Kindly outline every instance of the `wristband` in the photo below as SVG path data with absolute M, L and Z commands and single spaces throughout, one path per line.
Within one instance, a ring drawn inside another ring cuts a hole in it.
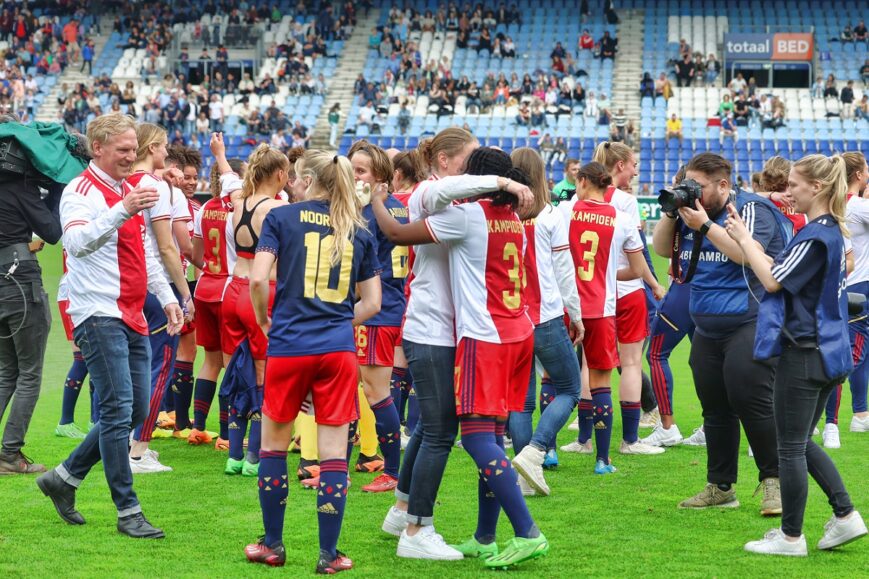
M 701 234 L 706 235 L 714 223 L 712 220 L 708 220 L 700 227 L 699 231 Z

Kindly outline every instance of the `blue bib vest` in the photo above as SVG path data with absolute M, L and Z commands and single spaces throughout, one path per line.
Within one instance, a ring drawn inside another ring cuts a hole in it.
M 749 300 L 754 299 L 750 296 L 746 276 L 753 280 L 753 274 L 748 267 L 743 272 L 743 266 L 733 262 L 710 241 L 707 236 L 703 238 L 698 265 L 691 283 L 691 289 L 689 310 L 692 315 L 735 316 L 748 313 L 750 307 Z M 783 245 L 787 245 L 793 235 L 792 225 L 770 201 L 752 193 L 740 192 L 733 201 L 739 213 L 747 203 L 756 203 L 756 211 L 768 211 L 776 220 Z M 683 236 L 682 248 L 690 253 L 691 243 L 697 232 L 690 231 Z M 727 216 L 727 210 L 722 210 L 713 221 L 723 227 Z M 687 268 L 687 263 L 682 266 Z
M 821 294 L 815 312 L 818 347 L 820 351 L 826 376 L 832 381 L 849 375 L 853 367 L 848 325 L 847 296 L 845 289 L 845 264 L 844 241 L 838 226 L 827 218 L 822 218 L 806 225 L 788 245 L 786 251 L 795 244 L 809 240 L 823 243 L 826 249 L 826 257 Z M 785 322 L 785 302 L 783 291 L 765 294 L 759 309 L 757 330 L 755 338 L 754 359 L 762 360 L 780 355 L 782 344 L 790 341 L 782 332 Z

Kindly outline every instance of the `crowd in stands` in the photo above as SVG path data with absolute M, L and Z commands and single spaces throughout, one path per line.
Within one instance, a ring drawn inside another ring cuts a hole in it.
M 47 5 L 37 14 L 25 3 L 5 2 L 0 13 L 0 39 L 3 43 L 2 56 L 0 60 L 0 112 L 17 114 L 24 123 L 33 120 L 36 107 L 41 100 L 40 94 L 48 91 L 49 86 L 44 89 L 46 78 L 59 76 L 69 65 L 86 67 L 93 56 L 93 45 L 87 38 L 88 28 L 83 22 L 92 22 L 93 18 L 88 17 L 88 3 L 83 0 L 70 0 Z
M 311 75 L 312 62 L 327 55 L 327 40 L 347 38 L 356 24 L 356 6 L 350 2 L 346 3 L 341 14 L 336 15 L 330 3 L 317 12 L 317 19 L 306 22 L 294 21 L 287 38 L 276 38 L 274 43 L 266 47 L 266 58 L 280 59 L 281 65 L 273 74 L 266 74 L 256 83 L 247 71 L 238 79 L 230 70 L 230 53 L 221 36 L 221 18 L 229 24 L 255 25 L 280 22 L 284 16 L 276 5 L 261 4 L 244 9 L 227 2 L 206 4 L 201 12 L 195 5 L 186 3 L 151 2 L 138 5 L 125 5 L 113 23 L 114 32 L 130 35 L 121 48 L 143 49 L 147 53 L 141 73 L 142 83 L 152 87 L 149 100 L 139 107 L 137 84 L 129 80 L 121 86 L 104 73 L 87 85 L 63 86 L 57 100 L 61 106 L 60 119 L 69 129 L 83 132 L 88 122 L 104 113 L 120 111 L 136 116 L 138 120 L 160 124 L 167 128 L 171 144 L 181 144 L 198 148 L 207 143 L 211 133 L 222 131 L 229 112 L 222 97 L 233 95 L 238 105 L 239 123 L 246 126 L 246 139 L 251 143 L 266 140 L 280 149 L 308 145 L 311 129 L 291 120 L 274 98 L 283 86 L 289 95 L 325 95 L 326 81 L 323 74 Z M 172 41 L 172 23 L 195 22 L 194 41 L 202 44 L 201 51 L 192 51 L 184 44 L 172 70 L 160 71 L 158 61 Z M 300 1 L 296 14 L 307 14 L 316 8 Z M 203 71 L 196 86 L 189 81 L 194 66 Z M 213 14 L 210 26 L 201 25 L 201 13 Z M 251 104 L 250 95 L 257 95 L 259 104 Z

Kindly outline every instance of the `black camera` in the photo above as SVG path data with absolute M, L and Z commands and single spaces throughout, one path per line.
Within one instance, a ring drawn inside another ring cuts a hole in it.
M 695 202 L 701 199 L 702 195 L 702 187 L 699 183 L 692 179 L 686 179 L 671 188 L 664 188 L 659 191 L 658 201 L 663 211 L 673 216 L 679 208 L 686 207 L 694 208 Z

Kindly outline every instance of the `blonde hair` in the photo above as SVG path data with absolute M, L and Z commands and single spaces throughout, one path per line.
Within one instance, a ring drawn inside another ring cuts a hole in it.
M 261 185 L 279 170 L 288 171 L 289 163 L 287 156 L 279 150 L 262 142 L 248 157 L 248 165 L 243 178 L 241 198 L 251 197 Z
M 628 163 L 634 156 L 634 150 L 623 143 L 604 141 L 597 145 L 593 154 L 592 161 L 602 164 L 610 174 L 612 173 L 618 162 Z
M 417 147 L 424 163 L 428 168 L 434 165 L 439 154 L 443 153 L 448 157 L 453 157 L 460 153 L 468 144 L 478 141 L 470 132 L 465 129 L 456 127 L 450 127 L 439 132 L 433 138 L 422 140 Z
M 834 155 L 829 157 L 819 154 L 814 154 L 803 157 L 793 165 L 793 169 L 806 179 L 813 182 L 817 182 L 820 186 L 820 191 L 818 195 L 826 198 L 828 211 L 836 220 L 843 235 L 849 237 L 849 232 L 845 224 L 845 215 L 846 195 L 848 187 L 846 162 L 842 155 Z
M 312 177 L 311 187 L 317 193 L 313 196 L 329 201 L 330 224 L 335 236 L 330 262 L 333 266 L 339 263 L 343 255 L 346 244 L 352 242 L 357 229 L 366 229 L 366 223 L 361 214 L 361 208 L 356 194 L 353 170 L 349 159 L 323 150 L 309 150 L 294 164 L 298 177 Z
M 854 151 L 846 152 L 841 155 L 845 162 L 847 171 L 846 179 L 847 179 L 849 186 L 855 179 L 857 173 L 863 171 L 866 163 L 866 159 L 863 153 Z
M 549 204 L 551 199 L 548 187 L 544 163 L 539 153 L 534 149 L 527 147 L 521 147 L 514 150 L 510 155 L 514 168 L 522 171 L 529 177 L 531 190 L 534 196 L 534 203 L 527 215 L 523 215 L 525 219 L 535 217 Z
M 400 171 L 405 184 L 415 185 L 427 178 L 427 171 L 423 164 L 420 153 L 415 148 L 407 151 L 398 153 L 392 160 L 394 170 Z
M 118 113 L 111 113 L 97 117 L 88 124 L 86 132 L 87 141 L 89 150 L 92 151 L 94 142 L 99 142 L 103 144 L 107 143 L 110 138 L 131 130 L 136 130 L 136 120 L 131 116 Z
M 166 130 L 158 125 L 150 123 L 140 123 L 136 129 L 138 145 L 137 150 L 137 161 L 143 161 L 150 153 L 150 146 L 164 142 L 168 142 L 168 136 Z
M 792 164 L 790 161 L 780 156 L 772 156 L 764 165 L 760 178 L 761 186 L 764 192 L 784 192 L 788 187 L 788 179 Z

